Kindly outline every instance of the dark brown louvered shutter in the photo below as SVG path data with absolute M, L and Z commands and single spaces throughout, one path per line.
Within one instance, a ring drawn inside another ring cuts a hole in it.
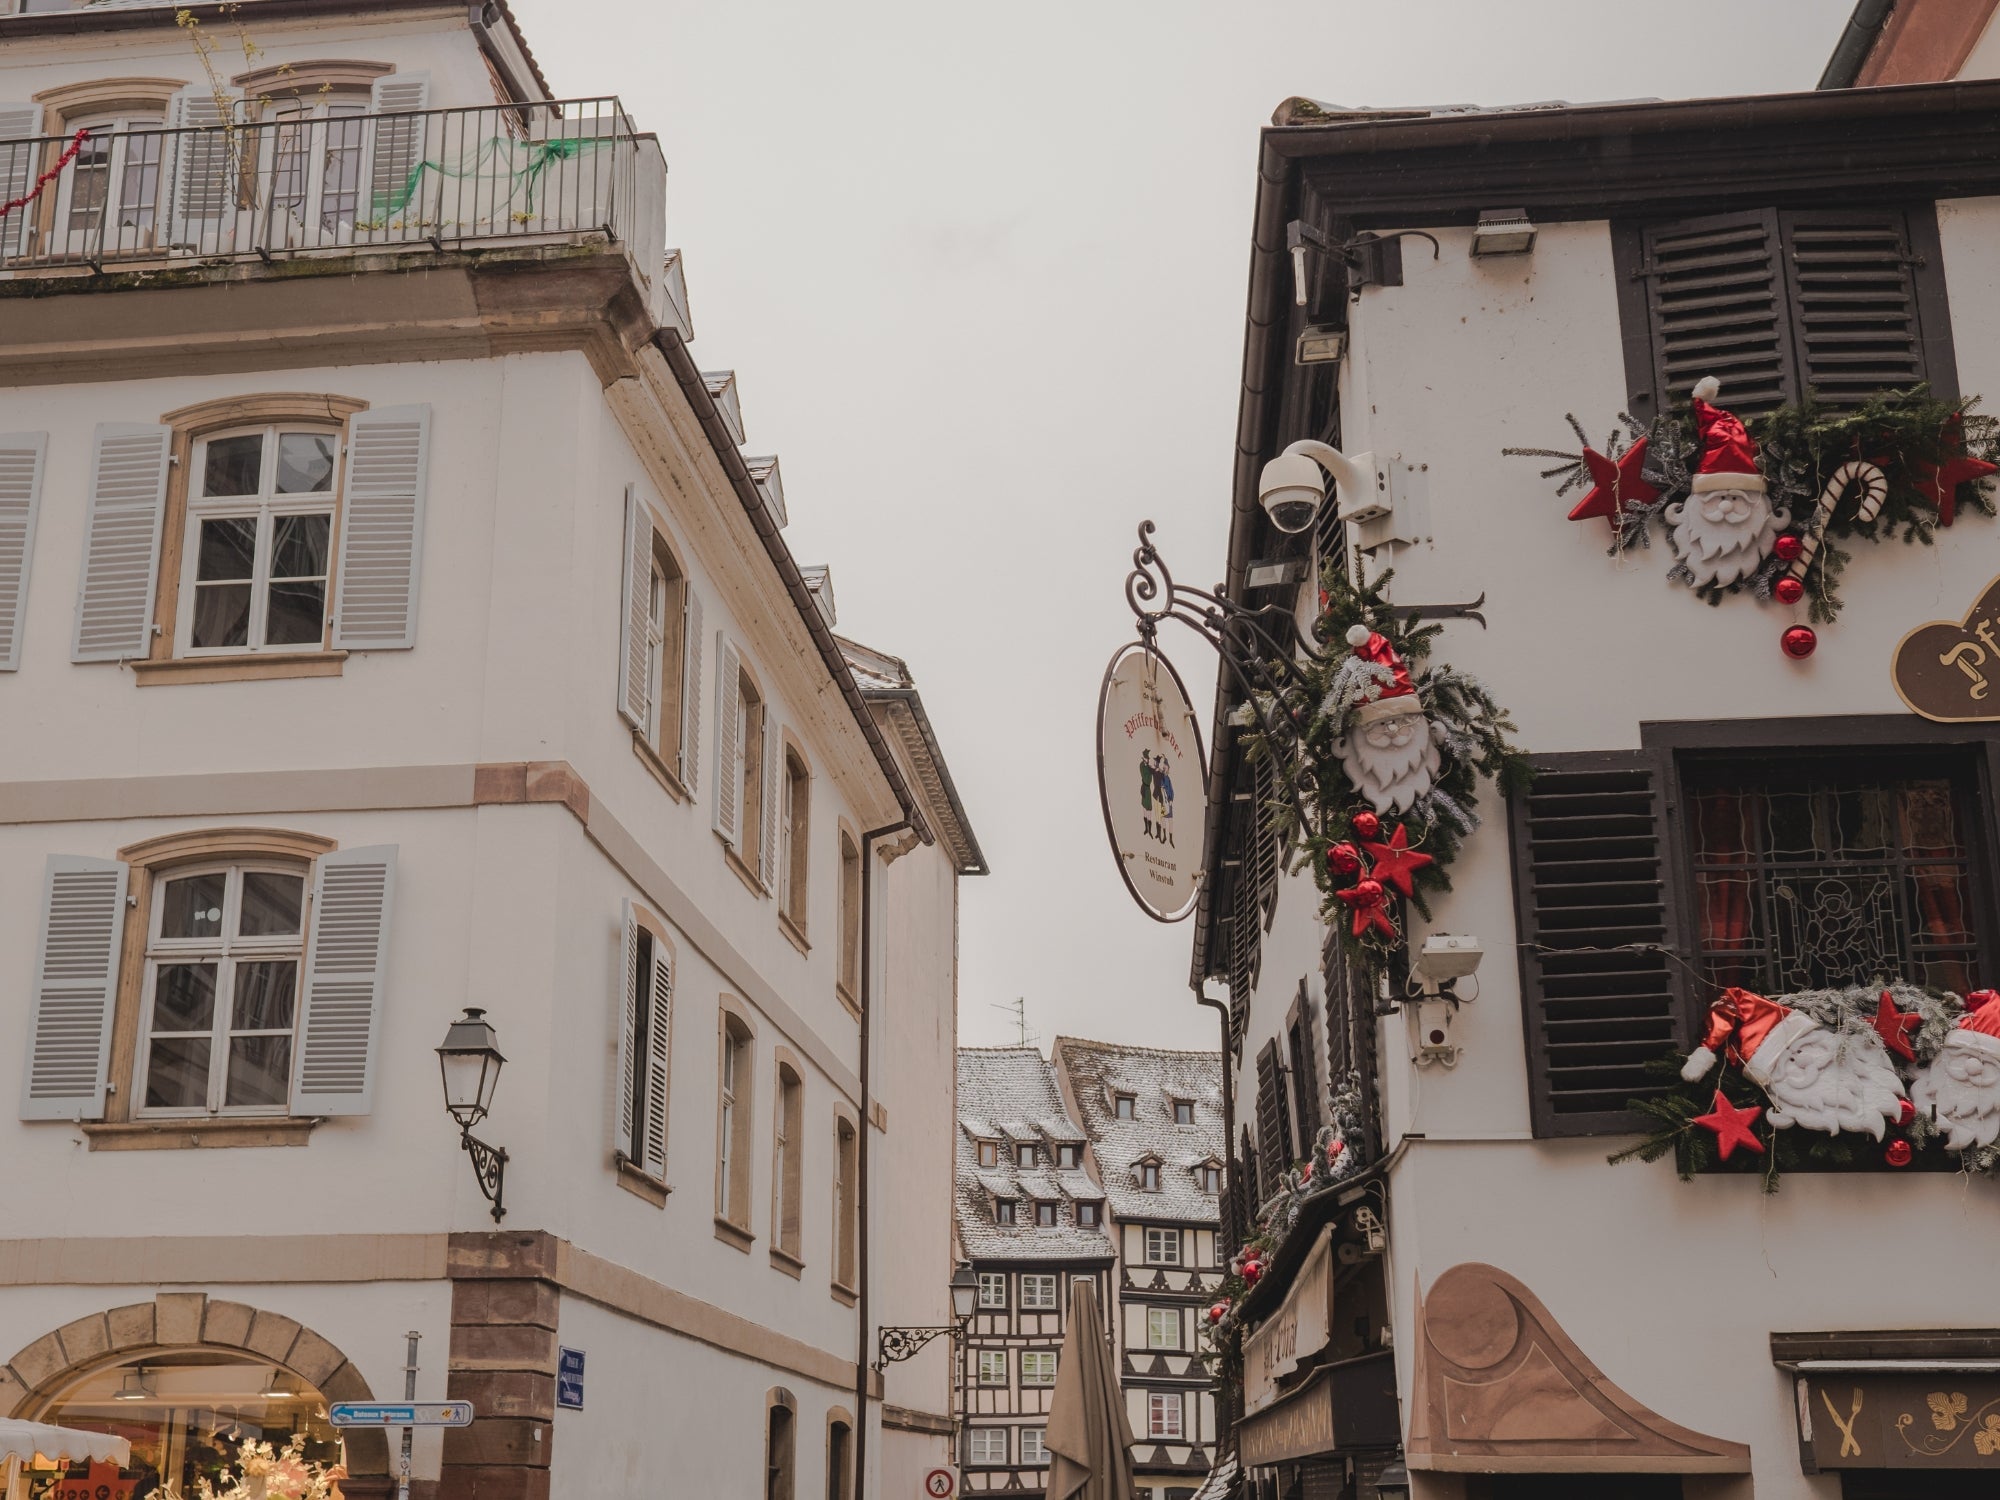
M 1797 400 L 1800 390 L 1792 340 L 1778 216 L 1774 210 L 1751 210 L 1645 226 L 1640 235 L 1643 264 L 1636 271 L 1644 283 L 1651 341 L 1655 411 L 1686 402 L 1696 381 L 1711 374 L 1721 382 L 1723 403 L 1743 416 L 1760 413 Z
M 1883 391 L 1906 388 L 1927 378 L 1925 350 L 1907 216 L 1902 211 L 1794 210 L 1779 214 L 1795 360 L 1804 385 L 1830 406 L 1850 408 Z
M 1257 904 L 1267 931 L 1275 912 L 1281 869 L 1280 855 L 1282 840 L 1275 827 L 1270 804 L 1278 795 L 1277 779 L 1271 755 L 1265 753 L 1253 766 L 1253 816 L 1251 826 L 1251 851 Z
M 1298 1128 L 1298 1156 L 1309 1156 L 1322 1119 L 1314 1010 L 1307 983 L 1302 979 L 1287 1024 L 1287 1034 Z
M 1537 757 L 1533 790 L 1512 800 L 1510 809 L 1532 1115 L 1538 1137 L 1632 1132 L 1640 1128 L 1626 1102 L 1654 1090 L 1645 1064 L 1686 1045 L 1688 1002 L 1684 967 L 1662 949 L 1680 950 L 1670 797 L 1671 765 L 1667 753 L 1644 750 Z
M 1274 1191 L 1280 1175 L 1288 1169 L 1293 1158 L 1290 1123 L 1279 1045 L 1275 1038 L 1265 1044 L 1257 1059 L 1258 1090 L 1257 1097 L 1258 1152 L 1261 1165 L 1259 1184 L 1261 1198 Z
M 1250 1008 L 1259 942 L 1258 914 L 1239 869 L 1231 903 L 1229 976 L 1231 1049 L 1240 1054 Z
M 1258 1177 L 1258 1156 L 1248 1126 L 1242 1128 L 1238 1158 L 1232 1168 L 1230 1188 L 1236 1231 L 1236 1247 L 1248 1242 L 1254 1231 L 1254 1217 L 1262 1197 Z

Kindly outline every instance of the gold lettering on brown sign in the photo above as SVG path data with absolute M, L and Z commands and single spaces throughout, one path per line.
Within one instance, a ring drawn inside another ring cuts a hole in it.
M 1960 622 L 1930 621 L 1905 634 L 1895 651 L 1891 676 L 1897 693 L 1913 712 L 1938 722 L 2000 721 L 2000 694 L 1993 691 L 1995 679 L 2000 679 L 2000 577 L 1989 583 L 1969 613 Z

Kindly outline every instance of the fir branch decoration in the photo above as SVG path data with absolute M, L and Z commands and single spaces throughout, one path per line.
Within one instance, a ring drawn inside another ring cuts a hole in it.
M 1759 451 L 1759 463 L 1772 507 L 1788 512 L 1793 530 L 1811 529 L 1820 490 L 1842 465 L 1859 458 L 1880 467 L 1887 481 L 1887 495 L 1873 517 L 1862 519 L 1858 497 L 1851 490 L 1834 508 L 1803 580 L 1808 617 L 1814 625 L 1832 621 L 1840 611 L 1843 575 L 1854 554 L 1839 540 L 1934 545 L 1943 520 L 1932 490 L 1938 470 L 1961 458 L 2000 463 L 2000 420 L 1978 411 L 1978 397 L 1948 402 L 1922 385 L 1875 395 L 1853 409 L 1832 407 L 1814 396 L 1744 422 Z M 1643 432 L 1623 413 L 1619 419 L 1649 443 L 1641 474 L 1661 494 L 1644 505 L 1627 505 L 1618 516 L 1610 555 L 1650 546 L 1653 522 L 1660 521 L 1672 548 L 1677 546 L 1665 512 L 1687 500 L 1702 446 L 1688 407 L 1660 416 Z M 1727 585 L 1707 585 L 1696 590 L 1707 604 L 1744 592 L 1767 603 L 1787 565 L 1769 557 L 1761 567 Z M 1556 496 L 1564 497 L 1586 478 L 1581 455 L 1543 449 L 1505 448 L 1502 455 L 1567 460 L 1541 475 L 1562 480 Z M 1951 503 L 1990 518 L 1998 513 L 1992 476 L 1960 482 Z M 1692 586 L 1695 578 L 1677 552 L 1669 579 Z M 1620 443 L 1615 433 L 1604 450 L 1615 459 Z M 1582 429 L 1573 416 L 1565 417 L 1581 441 Z
M 1507 738 L 1517 728 L 1482 681 L 1446 663 L 1427 664 L 1442 625 L 1401 620 L 1389 613 L 1390 571 L 1357 587 L 1337 560 L 1324 569 L 1314 638 L 1323 654 L 1296 664 L 1297 672 L 1279 675 L 1292 684 L 1258 723 L 1279 722 L 1297 734 L 1297 752 L 1273 745 L 1265 728 L 1245 731 L 1245 757 L 1252 762 L 1270 758 L 1279 794 L 1260 809 L 1286 845 L 1288 869 L 1310 865 L 1322 896 L 1322 916 L 1340 932 L 1349 955 L 1374 975 L 1403 941 L 1374 933 L 1357 938 L 1335 893 L 1349 882 L 1327 859 L 1332 846 L 1360 841 L 1352 819 L 1369 808 L 1348 776 L 1339 747 L 1355 708 L 1380 696 L 1393 679 L 1391 669 L 1355 655 L 1344 646 L 1348 630 L 1358 624 L 1382 635 L 1403 659 L 1441 757 L 1431 786 L 1407 813 L 1381 816 L 1384 829 L 1401 822 L 1410 848 L 1432 858 L 1413 873 L 1412 904 L 1428 919 L 1430 894 L 1450 890 L 1449 868 L 1480 820 L 1474 810 L 1481 779 L 1494 782 L 1506 793 L 1526 788 L 1531 776 L 1528 760 Z M 1301 805 L 1311 822 L 1299 827 Z

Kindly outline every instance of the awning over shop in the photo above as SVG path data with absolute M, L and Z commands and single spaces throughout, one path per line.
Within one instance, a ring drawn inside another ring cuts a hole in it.
M 1532 1291 L 1515 1278 L 1489 1265 L 1465 1263 L 1446 1270 L 1419 1301 L 1413 1396 L 1405 1463 L 1412 1470 L 1494 1473 L 1749 1473 L 1749 1446 L 1693 1431 L 1658 1415 L 1611 1382 L 1572 1340 Z
M 30 1464 L 38 1457 L 49 1461 L 88 1462 L 116 1462 L 122 1466 L 130 1463 L 130 1443 L 124 1438 L 105 1434 L 11 1419 L 0 1419 L 0 1463 L 15 1462 Z

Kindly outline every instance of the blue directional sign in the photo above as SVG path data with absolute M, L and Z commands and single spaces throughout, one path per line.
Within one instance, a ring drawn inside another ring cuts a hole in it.
M 584 1406 L 585 1351 L 559 1346 L 559 1359 L 556 1394 L 557 1405 L 562 1408 L 582 1410 Z
M 336 1428 L 467 1427 L 474 1421 L 474 1406 L 467 1401 L 383 1403 L 346 1402 L 332 1404 L 328 1410 L 328 1422 Z

